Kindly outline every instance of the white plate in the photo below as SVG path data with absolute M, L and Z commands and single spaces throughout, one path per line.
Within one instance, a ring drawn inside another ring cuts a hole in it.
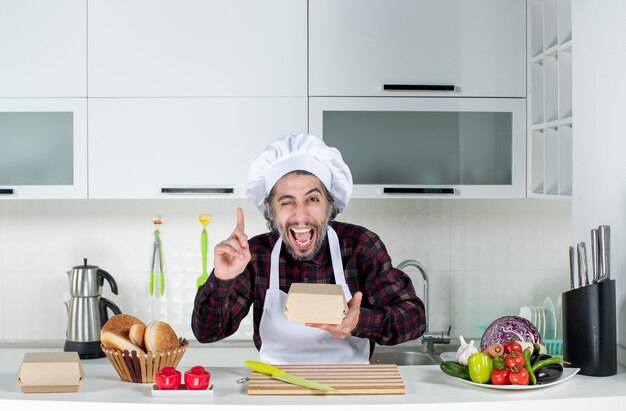
M 562 296 L 560 293 L 557 300 L 556 314 L 557 322 L 557 339 L 562 339 Z
M 545 339 L 555 339 L 556 337 L 557 322 L 556 317 L 556 313 L 554 305 L 550 297 L 548 297 L 544 300 L 543 307 L 546 316 L 545 331 Z
M 465 383 L 479 387 L 484 388 L 500 390 L 530 390 L 543 388 L 559 384 L 565 382 L 579 372 L 581 368 L 564 368 L 562 376 L 558 379 L 552 382 L 543 384 L 531 385 L 503 385 L 481 384 L 455 377 L 450 376 L 450 377 Z
M 152 387 L 151 392 L 153 397 L 178 398 L 205 398 L 213 396 L 214 388 L 213 383 L 205 390 L 187 390 L 183 383 L 178 390 L 161 390 L 157 388 L 156 383 Z
M 456 352 L 444 352 L 440 354 L 440 356 L 441 360 L 445 362 L 446 361 L 456 361 Z

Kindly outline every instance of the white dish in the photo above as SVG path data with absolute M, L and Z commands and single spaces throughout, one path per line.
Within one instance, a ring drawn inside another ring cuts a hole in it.
M 562 294 L 559 294 L 557 301 L 556 311 L 557 325 L 557 339 L 562 339 Z
M 552 382 L 544 384 L 530 385 L 503 385 L 481 384 L 455 377 L 450 376 L 450 377 L 465 383 L 478 387 L 499 390 L 530 390 L 544 388 L 559 384 L 565 382 L 571 378 L 580 371 L 580 368 L 564 368 L 562 376 L 558 379 Z
M 543 309 L 545 314 L 546 319 L 545 328 L 545 339 L 555 339 L 557 335 L 556 333 L 557 327 L 556 313 L 554 305 L 550 297 L 547 297 L 544 301 L 543 305 Z
M 532 308 L 528 306 L 522 306 L 520 309 L 519 316 L 533 322 Z
M 213 383 L 205 390 L 187 390 L 183 383 L 178 390 L 161 390 L 157 388 L 156 383 L 152 387 L 151 392 L 153 397 L 176 398 L 205 398 L 213 396 L 214 388 Z
M 440 354 L 440 359 L 445 362 L 446 361 L 456 361 L 456 352 L 444 352 Z

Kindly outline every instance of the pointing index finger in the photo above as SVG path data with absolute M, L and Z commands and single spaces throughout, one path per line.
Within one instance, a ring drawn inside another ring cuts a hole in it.
M 236 229 L 242 231 L 240 232 L 245 232 L 245 228 L 244 215 L 242 208 L 238 207 L 237 210 L 237 222 Z

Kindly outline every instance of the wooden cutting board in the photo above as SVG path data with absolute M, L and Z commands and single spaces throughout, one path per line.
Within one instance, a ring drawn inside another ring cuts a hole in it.
M 376 394 L 387 395 L 405 394 L 405 386 L 397 366 L 392 364 L 365 364 L 361 365 L 298 365 L 280 366 L 279 368 L 291 374 L 334 387 L 336 392 L 324 392 L 294 385 L 273 378 L 269 375 L 253 372 L 249 379 L 248 386 L 248 395 L 372 395 Z

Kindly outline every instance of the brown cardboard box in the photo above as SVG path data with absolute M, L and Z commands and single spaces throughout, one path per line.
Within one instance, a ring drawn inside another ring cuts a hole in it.
M 37 352 L 37 353 L 25 353 L 18 375 L 18 382 L 23 393 L 44 393 L 67 392 L 75 392 L 79 390 L 80 383 L 84 376 L 84 372 L 77 352 Z
M 341 285 L 331 284 L 297 283 L 292 283 L 285 304 L 284 311 L 289 321 L 294 322 L 319 323 L 330 324 L 340 324 L 343 318 L 347 314 L 348 309 L 343 290 Z

